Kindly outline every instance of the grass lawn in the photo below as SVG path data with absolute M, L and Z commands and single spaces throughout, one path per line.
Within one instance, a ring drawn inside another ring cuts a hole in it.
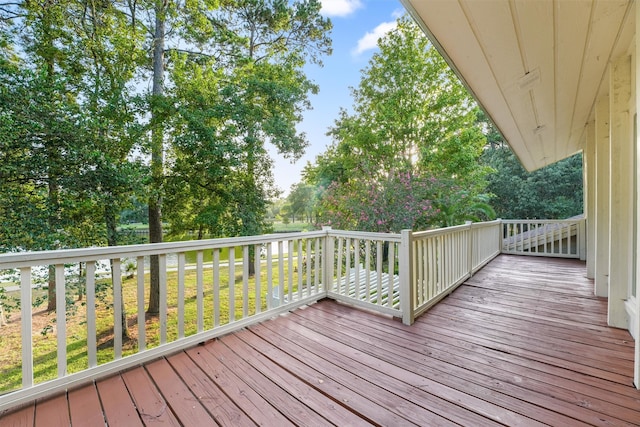
M 273 222 L 273 228 L 274 232 L 290 232 L 311 231 L 319 229 L 314 225 L 310 223 L 300 222 L 290 223 L 286 224 L 281 222 Z

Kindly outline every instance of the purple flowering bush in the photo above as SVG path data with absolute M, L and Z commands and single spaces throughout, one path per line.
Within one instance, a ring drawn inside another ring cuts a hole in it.
M 393 172 L 377 179 L 367 176 L 353 178 L 345 183 L 332 183 L 326 190 L 322 198 L 322 225 L 327 225 L 336 229 L 370 231 L 375 232 L 399 232 L 403 229 L 424 229 L 428 228 L 440 211 L 433 205 L 433 195 L 438 187 L 436 179 L 417 176 L 409 172 Z

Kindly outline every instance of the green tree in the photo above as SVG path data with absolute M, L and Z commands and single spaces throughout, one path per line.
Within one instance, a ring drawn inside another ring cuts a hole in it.
M 262 233 L 269 226 L 265 220 L 269 201 L 277 195 L 272 176 L 272 161 L 267 152 L 266 143 L 273 143 L 280 155 L 294 159 L 301 155 L 308 143 L 305 136 L 294 128 L 301 119 L 301 112 L 310 107 L 308 97 L 318 89 L 301 71 L 306 62 L 320 63 L 321 55 L 330 53 L 329 22 L 319 14 L 320 3 L 314 0 L 293 2 L 257 0 L 245 0 L 226 4 L 206 17 L 224 30 L 210 40 L 202 39 L 203 52 L 198 55 L 178 51 L 172 58 L 176 71 L 173 75 L 176 115 L 171 128 L 179 130 L 171 155 L 174 166 L 166 184 L 172 188 L 182 187 L 182 192 L 167 191 L 167 216 L 176 230 L 202 230 L 215 235 L 249 235 Z M 226 52 L 225 56 L 215 56 L 213 52 Z
M 476 162 L 486 141 L 480 127 L 476 125 L 477 108 L 471 97 L 445 62 L 414 22 L 409 17 L 403 17 L 398 20 L 397 28 L 378 41 L 379 52 L 374 54 L 364 70 L 358 87 L 353 89 L 354 105 L 354 115 L 343 112 L 330 133 L 354 155 L 367 159 L 371 165 L 377 165 L 380 171 L 416 171 L 437 177 L 455 178 L 457 182 L 469 185 L 480 182 L 487 171 Z
M 0 114 L 1 143 L 0 188 L 0 244 L 9 250 L 62 248 L 80 244 L 120 244 L 117 228 L 118 214 L 146 194 L 151 242 L 161 242 L 163 212 L 171 220 L 171 230 L 197 229 L 201 233 L 232 235 L 260 233 L 266 226 L 267 201 L 276 194 L 265 144 L 272 143 L 284 157 L 298 158 L 306 146 L 306 137 L 294 129 L 316 86 L 301 72 L 304 65 L 330 52 L 329 21 L 320 15 L 320 1 L 246 0 L 147 1 L 137 2 L 69 0 L 54 2 L 40 0 L 17 2 L 0 7 Z M 159 310 L 159 278 L 157 257 L 152 257 L 149 314 Z M 136 154 L 149 157 L 148 169 L 130 159 Z
M 174 2 L 149 3 L 148 15 L 155 18 L 145 22 L 155 55 L 151 58 L 153 83 L 149 98 L 151 169 L 149 211 L 150 237 L 152 242 L 161 241 L 161 215 L 170 220 L 172 234 L 195 229 L 201 235 L 243 235 L 258 234 L 266 228 L 267 201 L 276 195 L 272 177 L 272 163 L 264 144 L 270 141 L 283 156 L 299 157 L 307 144 L 305 137 L 296 131 L 295 126 L 301 118 L 301 111 L 308 107 L 308 95 L 317 89 L 301 71 L 307 61 L 316 61 L 330 50 L 329 21 L 319 15 L 320 3 L 315 0 L 289 2 L 280 0 L 242 0 L 231 2 L 199 1 L 179 5 Z M 152 259 L 151 295 L 148 312 L 155 313 L 159 309 L 156 260 Z
M 98 158 L 111 149 L 120 139 L 105 140 L 105 132 L 93 131 L 99 123 L 102 130 L 106 129 L 107 115 L 101 114 L 96 106 L 108 103 L 116 94 L 112 87 L 108 99 L 99 85 L 123 81 L 119 71 L 103 77 L 100 72 L 108 61 L 107 56 L 118 47 L 113 38 L 102 41 L 112 33 L 113 27 L 97 35 L 101 27 L 106 27 L 111 11 L 98 10 L 94 3 L 67 1 L 54 3 L 32 2 L 15 3 L 3 11 L 13 30 L 22 32 L 22 37 L 13 39 L 3 36 L 3 55 L 0 67 L 0 108 L 3 118 L 0 156 L 4 166 L 0 172 L 0 215 L 3 225 L 0 236 L 4 250 L 24 250 L 55 249 L 109 243 L 114 244 L 115 214 L 109 216 L 105 213 L 117 205 L 119 194 L 107 186 L 114 181 L 103 171 L 112 170 L 110 161 L 105 170 Z M 47 310 L 56 309 L 56 283 L 53 267 L 49 268 Z M 96 52 L 98 43 L 109 44 L 109 49 Z M 111 119 L 110 124 L 122 124 L 122 115 Z M 70 294 L 67 298 L 67 313 L 74 305 Z M 84 286 L 77 286 L 78 298 L 82 298 Z M 12 42 L 18 43 L 19 56 L 13 50 Z M 107 200 L 100 201 L 97 194 L 109 195 Z M 105 214 L 102 218 L 96 213 L 103 209 Z M 130 174 L 120 182 L 130 182 Z M 109 9 L 107 4 L 100 4 L 100 8 Z
M 496 171 L 488 176 L 488 189 L 493 195 L 491 203 L 499 217 L 507 219 L 562 219 L 583 214 L 583 181 L 582 156 L 578 154 L 549 166 L 529 173 L 524 169 L 507 145 L 497 145 L 492 148 L 488 148 L 483 155 L 483 161 Z
M 130 25 L 147 36 L 143 44 L 147 47 L 146 68 L 140 68 L 137 72 L 150 81 L 150 86 L 144 94 L 144 117 L 148 117 L 147 127 L 150 136 L 144 149 L 150 158 L 149 174 L 147 178 L 149 240 L 153 243 L 163 242 L 163 229 L 162 231 L 164 198 L 166 191 L 166 147 L 170 146 L 174 135 L 171 133 L 170 120 L 175 111 L 174 100 L 168 90 L 173 84 L 175 75 L 169 59 L 178 52 L 184 52 L 191 60 L 198 61 L 202 56 L 202 43 L 213 36 L 217 23 L 208 20 L 207 13 L 218 8 L 218 1 L 214 0 L 191 1 L 185 2 L 154 0 L 140 2 L 127 2 L 125 6 Z M 159 260 L 157 256 L 150 256 L 150 294 L 147 312 L 153 315 L 158 314 L 160 305 Z
M 397 28 L 378 41 L 379 51 L 374 54 L 364 70 L 358 87 L 352 90 L 354 99 L 353 114 L 343 110 L 329 132 L 335 143 L 322 155 L 317 158 L 315 165 L 305 169 L 306 183 L 332 189 L 323 196 L 322 208 L 323 221 L 337 212 L 346 212 L 353 209 L 352 202 L 345 198 L 335 197 L 336 194 L 352 194 L 352 198 L 360 203 L 368 203 L 371 189 L 382 192 L 397 188 L 400 194 L 406 194 L 408 200 L 390 199 L 399 206 L 423 202 L 403 192 L 396 182 L 399 176 L 408 175 L 413 183 L 423 182 L 425 189 L 421 192 L 431 206 L 436 206 L 441 215 L 428 215 L 429 225 L 420 220 L 413 224 L 404 224 L 409 227 L 448 224 L 470 216 L 474 205 L 478 208 L 486 185 L 485 177 L 489 169 L 478 161 L 486 141 L 481 124 L 478 120 L 478 109 L 472 98 L 414 22 L 408 16 L 398 19 Z M 373 226 L 365 221 L 350 221 L 351 226 Z M 397 206 L 388 206 L 389 212 L 394 213 Z M 344 206 L 331 206 L 335 203 L 344 203 Z M 441 193 L 438 188 L 443 188 L 448 193 Z M 456 198 L 450 196 L 460 191 Z M 445 215 L 445 210 L 453 213 Z
M 137 122 L 135 105 L 134 101 L 136 97 L 131 84 L 139 67 L 144 63 L 145 53 L 140 47 L 142 36 L 137 28 L 130 25 L 129 17 L 112 2 L 97 3 L 83 0 L 74 3 L 75 9 L 71 9 L 68 22 L 74 35 L 71 45 L 73 51 L 75 67 L 81 71 L 82 77 L 77 84 L 79 93 L 83 94 L 82 106 L 87 116 L 82 126 L 86 129 L 87 148 L 86 161 L 93 166 L 83 173 L 84 179 L 80 187 L 95 204 L 102 215 L 106 230 L 106 244 L 113 246 L 119 244 L 117 231 L 118 215 L 123 209 L 129 206 L 133 197 L 142 193 L 141 176 L 144 170 L 139 163 L 130 160 L 130 154 L 141 148 L 139 143 L 143 138 L 143 129 Z
M 73 53 L 69 46 L 73 36 L 67 25 L 71 2 L 44 3 L 35 1 L 13 4 L 8 17 L 15 30 L 20 31 L 22 37 L 6 41 L 4 52 L 10 52 L 9 42 L 19 42 L 20 55 L 5 56 L 0 70 L 2 91 L 0 103 L 5 129 L 1 139 L 3 161 L 1 198 L 8 200 L 3 213 L 5 219 L 5 249 L 54 249 L 94 243 L 100 237 L 99 228 L 92 227 L 93 233 L 78 233 L 81 224 L 92 215 L 92 206 L 85 201 L 77 187 L 81 179 L 77 171 L 86 170 L 85 132 L 82 126 L 86 117 L 78 101 L 80 94 L 75 84 L 80 74 L 73 60 Z M 55 309 L 55 275 L 49 274 L 48 310 Z M 20 222 L 20 216 L 30 215 L 28 221 Z
M 300 220 L 306 220 L 306 222 L 313 222 L 313 215 L 315 204 L 317 203 L 316 198 L 317 195 L 314 186 L 301 183 L 293 184 L 287 199 L 289 205 L 293 223 L 296 217 Z
M 3 202 L 0 211 L 4 226 L 0 233 L 6 250 L 27 249 L 53 249 L 101 244 L 118 245 L 116 229 L 118 209 L 128 204 L 136 182 L 140 182 L 138 166 L 129 162 L 128 157 L 140 134 L 135 128 L 128 83 L 132 80 L 137 66 L 135 45 L 137 41 L 129 31 L 128 18 L 110 2 L 65 1 L 61 2 L 16 2 L 7 17 L 15 29 L 20 29 L 24 36 L 13 40 L 5 38 L 0 79 L 0 109 L 5 120 L 1 151 L 5 167 L 1 172 L 0 198 Z M 55 276 L 50 269 L 48 307 L 55 310 Z M 22 54 L 16 55 L 11 48 L 11 42 L 16 42 Z M 83 286 L 78 286 L 78 292 L 81 299 Z

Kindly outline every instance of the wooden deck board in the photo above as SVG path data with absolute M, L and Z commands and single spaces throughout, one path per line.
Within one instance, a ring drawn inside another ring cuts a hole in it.
M 36 404 L 35 418 L 34 427 L 62 427 L 70 425 L 70 420 L 68 408 L 67 396 L 66 393 Z
M 522 346 L 534 345 L 539 348 L 551 348 L 563 353 L 567 353 L 568 357 L 577 356 L 598 360 L 619 366 L 625 370 L 632 368 L 633 356 L 626 347 L 619 347 L 615 344 L 604 347 L 593 342 L 578 342 L 569 338 L 570 330 L 566 330 L 565 335 L 559 334 L 558 336 L 538 330 L 527 328 L 525 324 L 518 324 L 514 323 L 505 325 L 481 317 L 484 321 L 475 321 L 471 319 L 461 319 L 451 314 L 444 316 L 434 310 L 434 314 L 438 314 L 441 322 L 449 323 L 455 321 L 475 332 L 479 328 L 489 336 L 508 341 L 511 345 L 517 343 Z
M 640 392 L 632 386 L 633 341 L 627 331 L 606 327 L 606 300 L 592 296 L 593 283 L 585 278 L 585 266 L 580 261 L 501 255 L 409 327 L 390 317 L 376 315 L 328 300 L 189 349 L 45 401 L 39 401 L 0 418 L 0 426 L 67 425 L 142 425 L 211 425 L 234 426 L 271 425 L 357 426 L 364 425 L 558 425 L 640 426 Z
M 375 360 L 367 355 L 334 340 L 324 339 L 309 329 L 303 330 L 287 319 L 283 322 L 272 322 L 268 327 L 274 327 L 273 331 L 292 341 L 301 343 L 306 350 L 324 359 L 323 373 L 338 368 L 358 377 L 364 386 L 363 390 L 366 395 L 371 385 L 376 385 L 381 389 L 391 393 L 386 396 L 387 404 L 391 404 L 396 407 L 401 415 L 411 422 L 420 425 L 455 425 L 445 417 L 441 415 L 446 405 L 444 399 L 414 386 L 407 381 L 403 381 L 399 376 L 411 376 L 410 372 L 398 372 L 393 365 L 385 363 L 381 360 Z M 459 407 L 453 418 L 465 419 L 470 421 L 475 418 L 474 414 Z M 357 351 L 357 355 L 352 354 Z
M 20 410 L 12 412 L 3 417 L 0 417 L 0 426 L 5 427 L 15 427 L 28 426 L 30 427 L 34 425 L 35 411 L 35 403 L 31 403 Z
M 236 354 L 249 363 L 263 375 L 270 379 L 297 399 L 333 424 L 347 426 L 354 426 L 362 424 L 362 419 L 344 407 L 335 404 L 334 400 L 317 389 L 310 387 L 305 383 L 282 367 L 275 361 L 266 358 L 260 353 L 239 338 L 238 335 L 225 336 L 222 341 L 228 346 L 233 349 Z
M 239 356 L 221 340 L 215 340 L 204 347 L 208 351 L 230 370 L 239 373 L 239 377 L 250 387 L 266 400 L 277 410 L 288 419 L 296 425 L 324 425 L 328 424 L 327 420 L 302 402 L 293 395 L 288 392 L 286 384 L 281 384 L 275 383 L 268 377 L 260 374 L 260 372 Z
M 411 349 L 400 348 L 396 339 L 386 342 L 380 337 L 365 337 L 362 331 L 348 331 L 349 325 L 334 325 L 321 316 L 317 318 L 315 323 L 308 320 L 306 314 L 304 318 L 296 319 L 300 324 L 319 333 L 330 331 L 329 340 L 345 343 L 345 349 L 350 349 L 350 358 L 359 361 L 365 359 L 376 372 L 383 372 L 388 375 L 449 402 L 454 402 L 461 407 L 459 413 L 452 417 L 448 411 L 439 415 L 451 417 L 453 421 L 467 425 L 490 425 L 490 418 L 499 423 L 505 423 L 509 425 L 535 425 L 534 421 L 521 416 L 506 407 L 490 403 L 482 399 L 491 391 L 484 389 L 475 394 L 472 386 L 466 379 L 454 378 L 447 373 L 444 382 L 442 373 L 434 369 L 429 369 L 422 356 L 411 357 Z M 476 414 L 480 414 L 488 419 L 477 418 Z M 439 409 L 431 404 L 428 408 Z M 423 397 L 415 402 L 424 402 Z M 466 413 L 463 409 L 470 411 L 473 415 Z M 511 401 L 512 405 L 520 402 Z
M 96 426 L 104 424 L 104 416 L 95 385 L 91 384 L 92 385 L 74 390 L 68 392 L 68 402 L 71 419 L 70 421 L 72 425 L 86 427 Z
M 517 329 L 523 334 L 533 334 L 539 336 L 545 336 L 563 339 L 569 341 L 586 344 L 597 347 L 610 348 L 613 350 L 619 349 L 627 353 L 629 349 L 634 347 L 634 342 L 630 340 L 622 340 L 618 338 L 613 338 L 607 335 L 600 335 L 587 331 L 581 331 L 575 328 L 568 328 L 562 325 L 557 325 L 552 323 L 532 321 L 523 322 L 515 318 L 504 316 L 498 317 L 489 313 L 478 311 L 463 311 L 448 303 L 450 299 L 442 303 L 431 309 L 431 313 L 452 319 L 469 321 L 480 324 L 487 324 L 498 325 L 512 330 Z
M 200 402 L 214 417 L 221 425 L 231 425 L 240 427 L 245 426 L 254 426 L 255 424 L 200 368 L 200 367 L 183 352 L 172 356 L 168 359 L 174 369 L 181 377 Z
M 143 367 L 138 367 L 121 374 L 132 400 L 145 425 L 150 425 L 159 424 L 173 426 L 180 426 L 179 422 L 173 413 L 165 400 L 148 374 Z
M 241 339 L 261 351 L 264 355 L 272 360 L 279 360 L 291 372 L 320 391 L 331 397 L 337 402 L 348 404 L 349 408 L 363 418 L 363 425 L 365 420 L 374 420 L 383 425 L 405 425 L 408 421 L 397 412 L 395 403 L 400 401 L 398 397 L 377 386 L 369 384 L 356 375 L 337 367 L 329 366 L 325 360 L 272 331 L 265 324 L 252 327 L 251 333 L 237 334 Z
M 289 426 L 295 425 L 278 411 L 273 408 L 268 401 L 246 384 L 237 373 L 227 369 L 217 358 L 202 346 L 198 346 L 187 350 L 187 353 L 195 363 L 199 365 L 204 372 L 222 389 L 249 417 L 257 423 L 267 425 Z
M 162 394 L 170 408 L 183 425 L 215 425 L 215 421 L 213 417 L 200 403 L 196 397 L 173 369 L 166 359 L 161 359 L 144 366 Z
M 363 347 L 361 343 L 358 347 L 420 375 L 459 390 L 464 393 L 487 401 L 502 408 L 499 412 L 495 410 L 489 413 L 500 416 L 499 421 L 511 425 L 534 425 L 533 419 L 548 423 L 552 421 L 559 422 L 571 422 L 572 420 L 557 413 L 545 409 L 547 405 L 537 406 L 519 399 L 522 395 L 519 390 L 505 383 L 496 383 L 496 379 L 500 379 L 500 370 L 494 371 L 492 376 L 486 372 L 492 368 L 476 363 L 465 363 L 465 359 L 454 352 L 437 351 L 430 344 L 427 352 L 421 350 L 425 346 L 420 337 L 414 337 L 410 331 L 403 331 L 401 327 L 397 327 L 393 334 L 374 328 L 368 331 L 360 328 L 349 336 L 348 340 L 362 341 L 362 337 L 369 333 L 369 343 Z M 349 325 L 341 325 L 339 330 L 344 331 Z M 395 324 L 390 326 L 396 328 Z
M 143 424 L 140 419 L 140 415 L 137 411 L 134 403 L 128 392 L 123 379 L 120 375 L 116 375 L 96 383 L 96 387 L 100 396 L 107 424 L 113 426 L 123 425 L 132 426 L 142 426 Z

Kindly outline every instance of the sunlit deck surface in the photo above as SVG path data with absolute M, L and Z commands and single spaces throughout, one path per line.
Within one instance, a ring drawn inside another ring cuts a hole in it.
M 606 327 L 606 301 L 592 296 L 593 283 L 585 278 L 585 265 L 578 261 L 501 255 L 408 328 L 395 320 L 327 301 L 167 357 L 43 402 L 37 402 L 0 419 L 1 426 L 24 425 L 125 426 L 165 424 L 170 425 L 282 426 L 359 425 L 463 425 L 467 426 L 506 425 L 640 425 L 640 393 L 632 385 L 633 342 L 628 332 Z

